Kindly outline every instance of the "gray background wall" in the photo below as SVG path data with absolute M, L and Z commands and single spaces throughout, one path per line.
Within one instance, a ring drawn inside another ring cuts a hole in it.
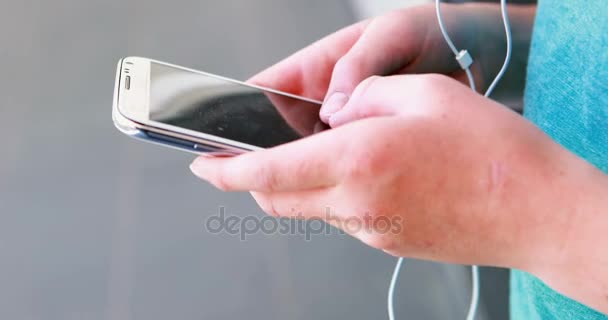
M 395 260 L 343 235 L 317 236 L 306 242 L 303 236 L 254 235 L 243 241 L 228 234 L 214 235 L 204 231 L 204 221 L 224 206 L 228 214 L 263 216 L 248 194 L 220 193 L 192 176 L 187 167 L 193 156 L 130 140 L 114 130 L 110 117 L 115 65 L 120 56 L 142 55 L 240 79 L 250 75 L 320 37 L 356 20 L 360 7 L 352 8 L 350 2 L 307 0 L 210 1 L 206 0 L 150 1 L 5 0 L 0 5 L 0 302 L 0 319 L 380 319 L 385 317 L 386 291 Z M 463 319 L 470 295 L 467 269 L 408 260 L 397 292 L 397 313 L 401 319 Z M 486 300 L 480 318 L 504 319 L 506 302 L 492 287 L 482 292 Z M 504 274 L 491 274 L 488 283 L 504 283 Z

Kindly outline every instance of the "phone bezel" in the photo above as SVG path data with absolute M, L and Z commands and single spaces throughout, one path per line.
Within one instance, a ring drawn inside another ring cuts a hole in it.
M 219 150 L 216 152 L 232 154 L 263 149 L 259 147 L 209 134 L 199 132 L 150 120 L 149 116 L 150 102 L 150 76 L 151 64 L 155 63 L 195 73 L 276 94 L 317 104 L 322 102 L 283 92 L 208 73 L 168 63 L 141 57 L 128 57 L 119 61 L 117 73 L 113 112 L 115 125 L 124 133 L 146 140 L 151 140 L 144 132 L 148 131 L 188 141 L 203 146 Z M 130 89 L 125 88 L 124 84 L 128 75 L 130 79 Z M 187 150 L 198 153 L 208 153 L 208 151 L 194 150 Z

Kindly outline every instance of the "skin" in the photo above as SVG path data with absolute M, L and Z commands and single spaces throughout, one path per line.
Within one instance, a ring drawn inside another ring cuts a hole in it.
M 316 43 L 257 75 L 251 82 L 325 101 L 319 117 L 333 128 L 292 143 L 231 158 L 197 158 L 190 167 L 196 175 L 224 191 L 250 191 L 262 209 L 272 215 L 284 217 L 327 218 L 326 209 L 332 209 L 330 222 L 371 246 L 395 255 L 447 262 L 517 268 L 534 274 L 558 291 L 604 313 L 608 313 L 608 251 L 600 243 L 607 243 L 608 217 L 608 177 L 594 167 L 558 145 L 533 125 L 505 107 L 472 91 L 461 83 L 464 79 L 439 33 L 431 5 L 400 11 L 346 28 Z M 487 43 L 502 43 L 497 6 L 488 5 L 445 6 L 444 15 L 455 42 L 464 44 L 478 58 L 473 68 L 479 88 L 486 88 L 502 62 L 493 52 L 500 49 Z M 511 7 L 510 12 L 514 27 L 516 52 L 521 49 L 505 82 L 521 84 L 535 7 Z M 387 218 L 403 227 L 397 232 L 387 232 L 376 226 Z M 350 229 L 344 223 L 353 217 L 363 221 L 366 228 Z M 502 86 L 504 94 L 516 94 L 522 87 Z M 466 38 L 476 29 L 477 39 Z

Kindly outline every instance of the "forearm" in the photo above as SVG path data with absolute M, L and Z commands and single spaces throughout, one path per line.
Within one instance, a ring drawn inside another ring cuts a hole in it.
M 557 256 L 553 265 L 549 265 L 540 270 L 539 276 L 556 290 L 604 313 L 608 314 L 608 182 L 608 178 L 597 169 L 596 176 L 586 178 L 586 182 L 572 192 L 579 193 L 570 197 L 572 214 L 563 234 L 557 235 L 556 244 L 563 248 L 562 254 Z
M 558 174 L 546 180 L 544 190 L 537 189 L 540 216 L 543 221 L 538 230 L 540 235 L 536 240 L 538 246 L 531 245 L 529 271 L 537 276 L 554 289 L 563 294 L 604 313 L 608 313 L 608 176 L 584 161 L 564 150 L 557 160 L 563 164 L 556 166 L 554 172 Z

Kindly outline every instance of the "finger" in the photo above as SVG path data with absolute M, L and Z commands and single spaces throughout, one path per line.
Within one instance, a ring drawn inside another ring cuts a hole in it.
M 344 147 L 343 138 L 336 130 L 328 130 L 307 138 L 273 148 L 252 152 L 229 158 L 198 157 L 191 165 L 191 170 L 199 177 L 208 181 L 220 189 L 227 191 L 249 191 L 280 192 L 310 189 L 335 185 L 342 174 L 342 169 L 339 165 L 341 152 Z
M 400 114 L 421 115 L 429 113 L 435 103 L 428 103 L 429 99 L 439 99 L 437 92 L 444 92 L 448 90 L 448 85 L 452 85 L 458 82 L 441 75 L 429 74 L 422 75 L 402 75 L 386 77 L 373 77 L 366 80 L 358 87 L 346 106 L 330 118 L 330 126 L 335 128 L 354 121 L 370 117 L 389 116 Z M 442 95 L 443 99 L 450 95 Z
M 265 193 L 251 192 L 252 195 L 262 210 L 268 214 L 275 217 L 303 220 L 320 220 L 345 232 L 355 236 L 365 227 L 355 228 L 357 224 L 364 225 L 363 219 L 356 216 L 348 216 L 340 215 L 343 211 L 337 207 L 335 202 L 337 190 L 333 188 L 321 188 L 299 192 Z M 346 225 L 348 220 L 349 226 Z
M 426 35 L 423 28 L 392 15 L 388 15 L 371 21 L 361 36 L 349 51 L 337 62 L 333 71 L 329 89 L 320 112 L 321 119 L 327 123 L 331 115 L 341 109 L 348 101 L 352 93 L 360 82 L 374 75 L 385 75 L 394 73 L 402 69 L 422 52 L 422 48 Z
M 338 31 L 318 41 L 294 54 L 282 61 L 252 77 L 247 81 L 257 85 L 307 97 L 316 100 L 322 100 L 326 94 L 331 74 L 335 64 L 354 44 L 363 32 L 369 21 L 362 21 Z
M 333 207 L 330 200 L 334 191 L 331 187 L 329 188 L 319 188 L 300 191 L 288 192 L 251 192 L 252 196 L 263 211 L 272 216 L 278 217 L 298 219 L 313 219 L 332 220 L 325 218 L 335 216 Z
M 336 202 L 343 198 L 338 188 L 322 188 L 300 192 L 260 193 L 254 192 L 252 195 L 262 210 L 274 217 L 311 220 L 321 220 L 375 248 L 386 249 L 394 247 L 394 240 L 401 228 L 401 220 L 389 217 L 377 218 L 372 218 L 365 208 L 354 210 L 344 203 Z M 307 229 L 306 235 L 328 230 L 322 227 L 313 227 L 309 225 L 310 229 Z
M 269 193 L 251 192 L 253 197 L 263 211 L 272 216 L 280 218 L 286 218 L 300 220 L 320 220 L 340 230 L 344 227 L 344 218 L 338 215 L 337 210 L 330 204 L 332 197 L 334 197 L 335 190 L 330 188 L 324 188 L 297 192 Z M 316 226 L 308 225 L 314 230 L 309 230 L 308 235 L 312 232 L 326 231 L 328 229 L 323 226 Z M 300 230 L 292 232 L 304 232 Z
M 329 117 L 329 124 L 333 129 L 347 123 L 362 119 L 371 117 L 388 116 L 394 115 L 398 112 L 397 105 L 374 100 L 374 97 L 368 97 L 371 91 L 378 91 L 382 90 L 387 91 L 386 86 L 386 81 L 382 77 L 376 76 L 372 76 L 359 84 L 356 88 L 347 104 L 340 110 Z M 385 92 L 385 95 L 398 94 L 394 92 Z

